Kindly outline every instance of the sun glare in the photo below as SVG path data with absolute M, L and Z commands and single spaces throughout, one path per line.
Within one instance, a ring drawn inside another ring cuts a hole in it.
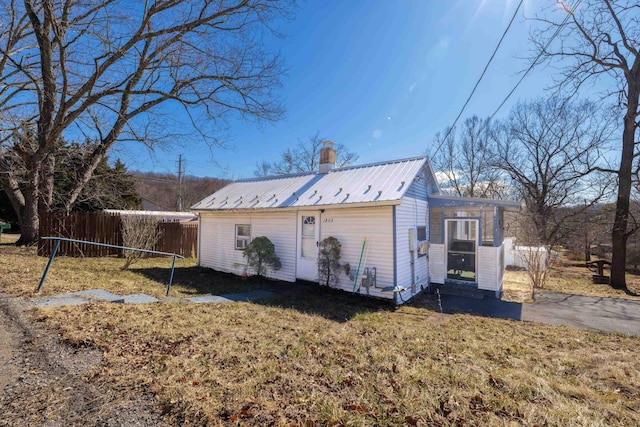
M 466 0 L 461 0 L 457 2 L 456 7 L 467 7 L 472 4 L 475 9 L 470 22 L 473 23 L 483 12 L 487 11 L 496 12 L 501 10 L 503 15 L 503 20 L 508 20 L 513 13 L 514 5 L 513 7 L 514 0 L 476 0 L 473 2 Z M 529 0 L 524 0 L 523 5 L 523 10 L 527 11 Z

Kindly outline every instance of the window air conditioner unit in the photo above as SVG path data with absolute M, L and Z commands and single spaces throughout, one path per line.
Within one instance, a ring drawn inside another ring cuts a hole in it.
M 418 243 L 418 249 L 417 251 L 419 255 L 423 255 L 427 254 L 428 248 L 428 241 L 422 241 Z

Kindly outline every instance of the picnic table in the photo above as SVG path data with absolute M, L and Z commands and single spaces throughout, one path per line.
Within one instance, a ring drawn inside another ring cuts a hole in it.
M 609 284 L 609 277 L 604 275 L 604 269 L 605 265 L 607 266 L 611 266 L 611 262 L 604 260 L 596 260 L 587 262 L 586 263 L 587 268 L 597 274 L 593 274 L 592 277 L 593 283 L 598 284 Z

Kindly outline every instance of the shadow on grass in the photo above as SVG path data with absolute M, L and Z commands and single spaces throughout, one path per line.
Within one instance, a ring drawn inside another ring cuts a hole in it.
M 283 288 L 279 293 L 279 297 L 258 302 L 264 305 L 269 306 L 295 310 L 305 314 L 319 316 L 338 322 L 346 322 L 358 315 L 384 311 L 394 311 L 397 307 L 390 301 L 368 297 L 322 286 L 312 282 L 299 281 L 295 283 L 281 283 Z
M 172 295 L 177 291 L 188 296 L 209 295 L 219 295 L 243 292 L 260 289 L 265 289 L 264 282 L 266 280 L 255 277 L 250 277 L 245 280 L 235 275 L 228 273 L 218 272 L 208 268 L 194 266 L 192 267 L 176 267 L 174 274 L 172 288 Z M 169 282 L 171 267 L 165 267 L 139 268 L 131 267 L 130 271 L 144 276 L 150 279 L 165 284 Z
M 392 311 L 396 308 L 391 302 L 352 294 L 342 291 L 321 286 L 311 282 L 299 281 L 294 283 L 272 280 L 255 276 L 245 279 L 230 273 L 219 272 L 208 268 L 196 267 L 176 267 L 174 274 L 171 295 L 175 296 L 179 293 L 186 297 L 204 295 L 223 295 L 260 290 L 270 291 L 277 295 L 273 298 L 252 301 L 253 303 L 271 307 L 276 307 L 296 310 L 305 314 L 321 316 L 327 319 L 344 323 L 359 314 L 381 311 Z M 132 272 L 142 275 L 152 280 L 166 284 L 170 275 L 170 268 L 155 268 L 131 268 Z

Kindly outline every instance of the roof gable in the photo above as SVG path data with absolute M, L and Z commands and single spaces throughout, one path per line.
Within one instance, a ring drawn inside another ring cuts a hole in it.
M 418 176 L 427 163 L 425 156 L 393 161 L 334 169 L 326 173 L 313 173 L 241 180 L 232 183 L 194 205 L 191 209 L 200 210 L 276 209 L 281 208 L 312 207 L 323 207 L 331 205 L 368 204 L 391 204 L 399 202 L 413 181 Z

